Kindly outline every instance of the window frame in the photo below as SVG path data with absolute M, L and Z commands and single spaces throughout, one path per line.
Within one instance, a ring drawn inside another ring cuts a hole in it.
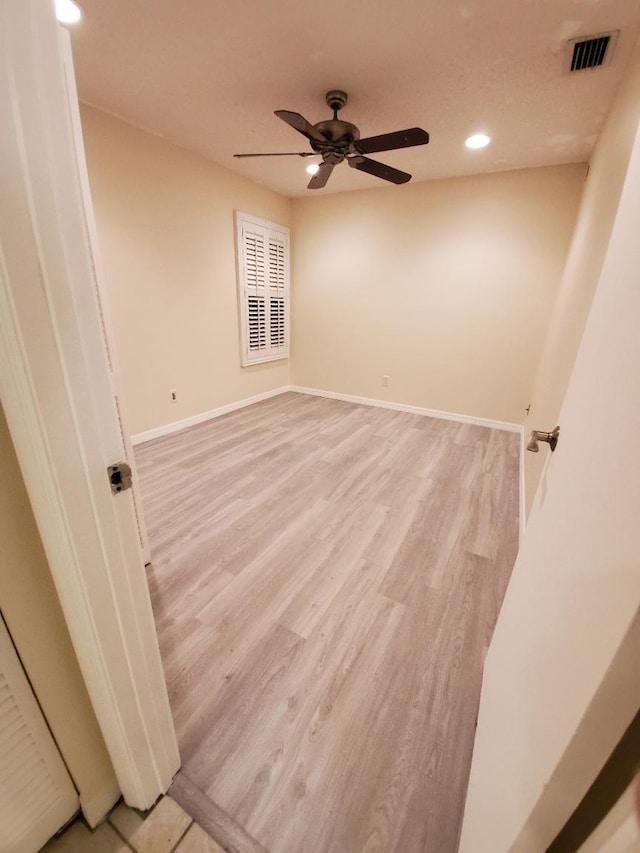
M 239 310 L 241 367 L 290 358 L 290 231 L 286 227 L 240 211 L 235 211 L 235 230 L 237 253 L 237 278 Z M 263 298 L 265 307 L 261 313 L 264 321 L 264 334 L 259 326 L 253 326 L 253 335 L 260 342 L 263 337 L 265 344 L 257 349 L 251 347 L 252 328 L 250 324 L 249 301 Z M 257 261 L 248 263 L 246 236 L 250 234 L 257 235 L 262 239 L 262 270 Z M 275 334 L 284 339 L 282 343 L 273 343 L 272 317 L 279 318 Z M 275 245 L 282 246 L 282 251 L 275 250 L 275 264 L 272 250 Z M 273 310 L 274 305 L 281 300 L 284 306 Z M 262 285 L 258 280 L 263 275 Z

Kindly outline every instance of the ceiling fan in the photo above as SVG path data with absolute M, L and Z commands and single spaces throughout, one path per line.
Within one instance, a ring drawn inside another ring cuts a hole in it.
M 312 152 L 289 152 L 246 154 L 234 154 L 236 158 L 271 156 L 296 156 L 307 157 L 321 154 L 322 162 L 308 184 L 308 189 L 318 189 L 325 186 L 335 166 L 345 160 L 352 167 L 395 184 L 407 183 L 412 175 L 364 156 L 373 153 L 421 145 L 429 143 L 429 133 L 417 127 L 361 139 L 359 130 L 354 124 L 338 119 L 338 111 L 344 107 L 347 101 L 347 94 L 340 90 L 332 90 L 326 93 L 326 102 L 333 111 L 333 118 L 312 124 L 298 113 L 285 110 L 276 110 L 275 114 L 309 140 Z

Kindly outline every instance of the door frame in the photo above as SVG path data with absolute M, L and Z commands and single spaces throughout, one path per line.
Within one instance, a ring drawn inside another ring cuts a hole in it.
M 148 809 L 168 787 L 180 763 L 143 563 L 139 551 L 131 493 L 111 494 L 106 467 L 124 457 L 108 366 L 78 162 L 83 153 L 75 150 L 72 118 L 60 40 L 69 37 L 55 21 L 53 3 L 39 0 L 3 0 L 0 8 L 0 107 L 4 117 L 0 140 L 3 187 L 0 204 L 0 396 L 42 540 L 80 667 L 122 792 L 128 805 Z

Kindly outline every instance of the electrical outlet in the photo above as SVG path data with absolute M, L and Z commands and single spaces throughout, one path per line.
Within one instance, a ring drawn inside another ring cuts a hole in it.
M 174 389 L 169 392 L 170 394 L 170 402 L 174 403 L 175 402 L 177 401 L 177 391 Z
M 389 376 L 387 375 L 383 375 L 382 379 L 382 383 L 383 387 L 388 387 L 389 383 Z

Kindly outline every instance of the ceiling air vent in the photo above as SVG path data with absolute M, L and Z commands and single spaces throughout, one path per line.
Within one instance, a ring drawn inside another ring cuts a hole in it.
M 599 67 L 609 60 L 613 51 L 613 41 L 617 33 L 606 33 L 572 40 L 569 45 L 572 50 L 570 68 L 571 72 Z

